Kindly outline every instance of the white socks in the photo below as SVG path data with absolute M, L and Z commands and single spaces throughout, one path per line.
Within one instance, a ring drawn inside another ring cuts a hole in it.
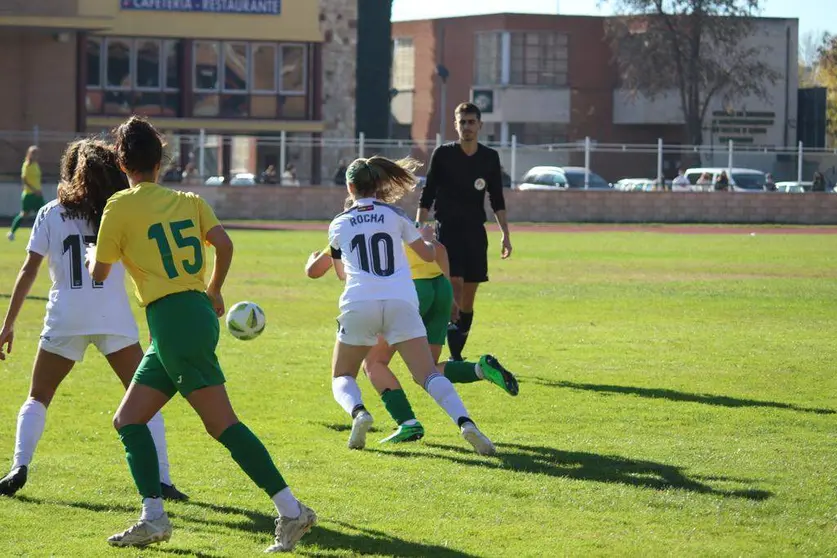
M 46 408 L 43 404 L 29 397 L 22 405 L 19 412 L 17 424 L 13 469 L 23 466 L 27 466 L 31 463 L 34 452 L 45 428 Z
M 144 498 L 142 504 L 142 510 L 140 520 L 152 521 L 160 518 L 164 513 L 162 498 Z
M 286 487 L 271 497 L 280 516 L 291 518 L 291 519 L 299 517 L 301 510 L 299 502 L 292 493 L 289 487 Z
M 337 402 L 347 413 L 351 415 L 353 410 L 358 406 L 363 404 L 360 389 L 355 379 L 349 376 L 333 377 L 332 384 L 332 388 L 334 397 Z
M 170 474 L 167 451 L 167 444 L 165 434 L 165 428 L 163 418 L 160 412 L 157 412 L 147 424 L 156 448 L 157 452 L 159 471 L 161 482 L 168 485 L 172 485 Z
M 424 388 L 445 411 L 458 427 L 460 418 L 467 418 L 468 414 L 452 383 L 444 376 L 438 373 L 433 373 L 427 379 L 425 383 Z

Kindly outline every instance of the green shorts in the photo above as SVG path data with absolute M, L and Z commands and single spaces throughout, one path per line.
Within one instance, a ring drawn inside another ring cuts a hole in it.
M 185 397 L 197 389 L 224 384 L 225 379 L 215 353 L 220 331 L 219 321 L 209 298 L 204 292 L 187 291 L 166 296 L 149 304 L 145 310 L 151 335 L 151 343 L 133 378 L 133 382 L 159 390 L 170 397 L 179 392 Z
M 37 212 L 45 203 L 42 193 L 31 193 L 23 192 L 21 197 L 22 211 L 26 213 Z
M 419 302 L 419 310 L 426 329 L 429 345 L 444 345 L 446 338 L 453 302 L 453 290 L 450 282 L 443 274 L 431 279 L 418 279 L 414 280 Z

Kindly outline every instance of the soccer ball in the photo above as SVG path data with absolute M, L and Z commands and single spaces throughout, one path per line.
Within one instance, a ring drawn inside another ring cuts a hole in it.
M 260 306 L 255 303 L 247 301 L 243 301 L 235 304 L 228 310 L 226 317 L 226 325 L 231 334 L 238 339 L 243 340 L 249 340 L 254 339 L 262 333 L 266 324 L 266 318 L 264 313 Z

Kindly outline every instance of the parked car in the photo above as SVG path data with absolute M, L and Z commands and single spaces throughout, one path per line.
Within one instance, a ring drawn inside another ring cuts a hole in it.
M 654 189 L 654 180 L 646 178 L 622 178 L 612 186 L 615 190 L 626 191 L 650 191 Z
M 543 166 L 530 169 L 516 189 L 524 191 L 543 190 L 553 191 L 571 189 L 584 189 L 585 183 L 585 169 L 580 167 L 566 167 Z M 612 189 L 611 185 L 596 173 L 589 171 L 589 189 Z
M 225 176 L 211 176 L 206 179 L 205 184 L 207 186 L 220 186 L 224 184 L 225 180 Z
M 256 185 L 257 183 L 255 175 L 251 173 L 236 173 L 231 179 L 229 183 L 230 186 L 247 186 Z
M 803 193 L 811 191 L 813 184 L 811 181 L 805 181 L 801 182 L 797 181 L 785 181 L 776 183 L 776 192 L 785 193 Z
M 730 190 L 737 192 L 765 192 L 766 173 L 755 169 L 739 168 L 734 168 L 730 169 L 718 167 L 712 167 L 710 168 L 691 168 L 686 171 L 686 175 L 691 185 L 696 185 L 701 176 L 705 173 L 709 174 L 713 185 L 721 172 L 726 172 L 729 179 Z

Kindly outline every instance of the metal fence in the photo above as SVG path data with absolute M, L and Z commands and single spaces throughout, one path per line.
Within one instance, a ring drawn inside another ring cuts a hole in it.
M 231 136 L 210 134 L 201 130 L 194 134 L 167 134 L 166 179 L 197 184 L 213 181 L 217 183 L 235 179 L 288 185 L 333 184 L 339 168 L 355 158 L 378 154 L 393 158 L 411 156 L 426 164 L 434 148 L 442 143 L 439 136 L 433 141 L 368 139 L 362 134 L 355 138 L 315 138 L 311 134 L 283 133 L 278 136 Z M 680 167 L 749 168 L 772 174 L 776 181 L 810 181 L 815 172 L 821 172 L 832 186 L 837 182 L 837 149 L 811 149 L 803 146 L 769 147 L 734 144 L 695 146 L 671 145 L 660 141 L 656 144 L 629 144 L 599 143 L 592 137 L 571 143 L 543 145 L 522 145 L 513 136 L 508 144 L 488 143 L 499 151 L 505 171 L 515 184 L 521 181 L 529 169 L 538 166 L 581 167 L 613 183 L 623 178 L 672 179 Z M 17 181 L 21 163 L 29 145 L 39 145 L 45 180 L 56 180 L 60 158 L 68 142 L 81 136 L 35 129 L 28 131 L 0 131 L 0 178 Z M 271 166 L 276 174 L 268 171 Z

